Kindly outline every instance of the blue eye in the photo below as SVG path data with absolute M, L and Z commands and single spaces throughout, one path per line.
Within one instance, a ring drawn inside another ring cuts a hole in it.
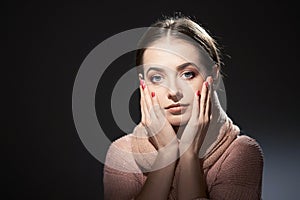
M 152 81 L 150 82 L 156 83 L 160 82 L 162 80 L 162 76 L 160 75 L 154 75 L 152 76 L 151 76 L 150 80 Z
M 193 79 L 191 78 L 195 77 L 195 73 L 190 71 L 188 72 L 183 73 L 183 75 L 182 76 L 187 79 Z

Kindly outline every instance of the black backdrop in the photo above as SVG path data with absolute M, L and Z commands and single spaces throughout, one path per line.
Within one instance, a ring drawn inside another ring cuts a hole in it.
M 296 193 L 299 180 L 299 133 L 298 67 L 298 36 L 297 5 L 291 1 L 257 1 L 238 1 L 234 2 L 220 1 L 168 1 L 164 2 L 142 1 L 135 3 L 127 2 L 81 1 L 83 2 L 45 1 L 10 1 L 4 8 L 3 16 L 6 35 L 2 38 L 5 45 L 1 70 L 4 83 L 4 94 L 2 99 L 8 101 L 3 106 L 6 111 L 2 135 L 4 160 L 2 164 L 5 168 L 2 173 L 5 186 L 3 191 L 12 199 L 27 198 L 36 199 L 102 199 L 103 192 L 102 175 L 103 164 L 96 160 L 86 149 L 79 139 L 72 117 L 72 89 L 76 74 L 82 62 L 92 49 L 108 37 L 125 30 L 149 25 L 164 14 L 171 15 L 177 10 L 188 16 L 194 16 L 217 40 L 223 47 L 223 53 L 229 55 L 224 57 L 225 66 L 223 70 L 226 75 L 224 81 L 227 94 L 228 114 L 241 129 L 260 143 L 265 155 L 265 162 L 263 186 L 263 199 L 293 199 L 298 196 Z M 109 90 L 105 86 L 97 93 L 96 106 L 100 111 L 109 101 L 105 95 Z M 122 134 L 116 127 L 110 126 L 112 137 L 117 137 Z M 100 123 L 110 124 L 114 122 L 104 119 Z M 110 111 L 106 110 L 108 116 Z

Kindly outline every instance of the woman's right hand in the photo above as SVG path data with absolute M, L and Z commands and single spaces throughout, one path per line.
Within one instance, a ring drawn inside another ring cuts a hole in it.
M 148 139 L 153 146 L 159 151 L 160 150 L 168 145 L 177 147 L 178 143 L 176 134 L 171 125 L 165 117 L 163 111 L 160 106 L 157 97 L 154 92 L 150 92 L 143 79 L 140 78 L 140 91 L 141 97 L 140 101 L 141 109 L 141 116 L 142 114 L 141 121 L 142 125 L 146 128 L 148 135 Z

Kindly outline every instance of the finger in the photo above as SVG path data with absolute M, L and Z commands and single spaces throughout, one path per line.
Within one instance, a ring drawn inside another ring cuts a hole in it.
M 199 106 L 200 92 L 198 89 L 194 95 L 193 105 L 192 109 L 192 113 L 191 118 L 193 117 L 198 118 L 199 116 Z
M 209 121 L 211 120 L 212 116 L 212 105 L 213 107 L 212 103 L 213 87 L 213 79 L 210 75 L 208 78 L 209 87 L 208 98 L 206 111 L 206 115 Z
M 200 119 L 203 119 L 205 113 L 206 105 L 207 98 L 208 88 L 208 83 L 209 82 L 205 81 L 202 86 L 202 88 L 200 100 L 200 113 L 199 115 Z
M 144 87 L 143 92 L 144 96 L 145 104 L 148 110 L 149 112 L 152 106 L 152 101 L 150 95 L 149 90 L 144 81 Z
M 156 117 L 158 116 L 155 116 L 159 113 L 156 113 L 158 109 L 159 105 L 157 101 L 157 96 L 156 98 L 155 92 L 151 92 L 151 101 L 150 116 L 157 118 Z
M 141 89 L 140 87 L 141 97 L 140 101 L 141 111 L 141 121 L 144 126 L 145 124 L 145 114 L 144 101 L 142 95 Z
M 157 133 L 161 131 L 161 130 L 165 125 L 165 124 L 167 121 L 165 117 L 162 109 L 159 103 L 159 101 L 156 94 L 154 93 L 156 92 L 151 92 L 152 101 L 152 105 L 153 105 L 151 110 L 150 112 L 150 116 L 154 118 L 156 118 L 154 119 L 160 122 L 159 125 L 161 126 L 157 127 Z
M 211 112 L 211 106 L 212 108 L 211 101 L 211 95 L 212 91 L 211 93 L 212 86 L 210 85 L 209 84 L 209 88 L 207 100 L 206 104 L 205 115 L 206 116 L 208 120 L 210 120 Z
M 141 97 L 141 101 L 140 105 L 141 104 L 142 120 L 143 125 L 145 125 L 148 118 L 149 120 L 149 117 L 150 119 L 149 112 L 146 105 L 145 104 L 145 99 L 144 94 L 141 83 L 140 85 L 140 91 Z
M 140 93 L 141 97 L 140 100 L 141 114 L 141 121 L 144 126 L 145 123 L 145 113 L 144 102 L 143 97 L 144 99 L 143 95 L 142 90 L 140 85 Z
M 144 98 L 145 102 L 144 100 L 146 106 L 144 107 L 147 107 L 148 113 L 150 118 L 147 119 L 151 119 L 152 122 L 153 120 L 153 119 L 157 118 L 156 114 L 154 110 L 153 102 L 152 98 L 153 98 L 152 96 L 155 96 L 155 93 L 151 92 L 151 96 L 150 96 L 150 92 L 147 86 L 144 83 L 144 91 L 143 89 L 144 93 Z
M 153 108 L 152 110 L 153 112 L 156 116 L 158 118 L 164 117 L 163 112 L 160 105 L 159 101 L 155 92 L 151 92 L 152 102 Z

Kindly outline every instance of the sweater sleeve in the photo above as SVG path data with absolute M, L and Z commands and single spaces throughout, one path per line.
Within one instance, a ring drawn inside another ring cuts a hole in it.
M 233 142 L 224 155 L 224 159 L 218 170 L 218 172 L 214 182 L 210 189 L 209 194 L 211 200 L 232 200 L 236 199 L 251 200 L 257 200 L 261 199 L 262 178 L 263 168 L 263 153 L 258 143 L 253 139 L 247 136 L 240 136 L 237 140 Z

